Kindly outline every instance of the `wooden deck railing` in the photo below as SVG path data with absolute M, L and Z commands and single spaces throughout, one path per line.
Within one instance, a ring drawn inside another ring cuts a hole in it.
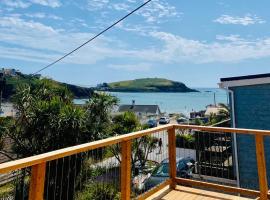
M 241 129 L 229 128 L 211 127 L 187 125 L 165 125 L 159 127 L 119 136 L 75 146 L 66 148 L 59 150 L 18 160 L 0 164 L 0 173 L 2 174 L 28 167 L 31 167 L 31 173 L 29 195 L 29 200 L 42 200 L 44 195 L 44 188 L 46 172 L 46 163 L 51 161 L 102 147 L 115 144 L 121 144 L 121 158 L 122 156 L 121 167 L 121 199 L 127 200 L 131 198 L 131 192 L 130 188 L 131 182 L 131 156 L 132 152 L 131 147 L 131 140 L 162 131 L 167 131 L 168 135 L 168 141 L 170 176 L 168 180 L 159 185 L 159 186 L 139 197 L 139 199 L 143 199 L 166 186 L 170 185 L 171 190 L 175 188 L 176 184 L 181 184 L 209 188 L 223 192 L 235 193 L 245 195 L 257 197 L 264 200 L 269 197 L 264 148 L 264 136 L 270 136 L 270 131 L 262 130 Z M 260 191 L 221 185 L 182 178 L 177 178 L 176 167 L 176 136 L 175 131 L 180 129 L 189 129 L 202 131 L 227 133 L 244 134 L 249 134 L 254 135 L 256 143 L 256 149 L 258 172 L 259 185 Z

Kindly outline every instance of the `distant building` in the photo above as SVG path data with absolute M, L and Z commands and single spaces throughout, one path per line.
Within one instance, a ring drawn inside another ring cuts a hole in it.
M 206 107 L 205 116 L 208 117 L 212 114 L 219 115 L 220 111 L 223 110 L 224 110 L 224 108 L 220 106 L 216 105 L 209 105 Z
M 120 105 L 118 109 L 118 112 L 126 112 L 128 111 L 133 112 L 138 116 L 144 116 L 155 115 L 157 116 L 161 114 L 161 113 L 160 109 L 158 105 L 136 105 L 134 100 L 133 99 L 132 104 L 126 105 Z
M 190 117 L 191 119 L 196 118 L 201 118 L 205 117 L 205 110 L 203 110 L 196 112 L 197 111 L 190 112 Z
M 18 73 L 19 71 L 15 69 L 4 68 L 3 67 L 0 71 L 1 74 L 9 76 L 16 76 L 17 75 L 17 71 Z
M 261 74 L 257 75 L 243 76 L 238 77 L 224 78 L 221 79 L 220 87 L 226 89 L 230 95 L 230 102 L 232 121 L 232 127 L 240 128 L 270 130 L 270 74 Z M 237 134 L 234 137 L 234 151 L 237 167 L 235 168 L 238 175 L 239 184 L 241 188 L 259 189 L 255 143 L 254 135 L 247 135 Z M 270 172 L 270 138 L 265 136 L 265 153 L 267 166 L 267 172 Z M 268 184 L 270 183 L 270 179 L 268 176 Z

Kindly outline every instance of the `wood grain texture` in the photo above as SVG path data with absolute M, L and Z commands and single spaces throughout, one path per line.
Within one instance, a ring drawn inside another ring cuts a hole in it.
M 178 184 L 192 186 L 198 187 L 215 190 L 226 193 L 233 193 L 237 194 L 237 193 L 248 196 L 255 197 L 256 197 L 260 196 L 260 192 L 255 190 L 246 189 L 229 186 L 221 185 L 213 183 L 204 182 L 193 180 L 181 178 L 176 178 L 177 185 Z
M 131 142 L 130 140 L 121 143 L 121 200 L 130 200 L 131 194 Z
M 44 190 L 45 181 L 46 167 L 46 163 L 42 163 L 37 165 L 32 166 L 31 172 L 31 176 L 29 194 L 29 200 L 43 200 Z
M 264 139 L 262 135 L 255 135 L 256 147 L 257 166 L 258 170 L 258 174 L 260 191 L 260 199 L 263 200 L 267 200 L 268 188 L 267 176 L 266 169 L 265 153 L 264 148 Z
M 199 200 L 250 200 L 250 198 L 241 197 L 233 195 L 225 194 L 216 192 L 193 188 L 182 186 L 177 186 L 175 190 L 167 191 L 169 192 L 163 192 L 166 194 L 156 195 L 151 196 L 146 200 L 196 200 L 194 199 Z
M 172 128 L 168 130 L 168 138 L 169 160 L 169 167 L 170 179 L 172 180 L 170 186 L 171 189 L 174 189 L 176 186 L 175 177 L 176 179 L 176 139 L 175 130 L 176 129 Z
M 155 187 L 149 191 L 148 191 L 142 195 L 137 198 L 137 200 L 142 200 L 146 199 L 154 194 L 158 192 L 164 188 L 171 184 L 172 180 L 171 182 L 171 179 L 169 179 L 167 180 Z

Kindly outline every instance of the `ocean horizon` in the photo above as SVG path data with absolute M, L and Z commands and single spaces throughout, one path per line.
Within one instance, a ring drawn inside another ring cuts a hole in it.
M 131 104 L 134 99 L 136 104 L 141 105 L 147 105 L 152 104 L 159 105 L 161 112 L 172 113 L 182 113 L 187 115 L 192 111 L 197 111 L 205 109 L 208 104 L 215 104 L 214 95 L 217 103 L 223 103 L 227 104 L 228 100 L 226 91 L 218 88 L 193 88 L 200 92 L 178 93 L 166 93 L 130 92 L 107 92 L 110 94 L 117 97 L 119 100 L 119 104 Z M 75 99 L 75 103 L 79 104 L 83 104 L 87 99 Z

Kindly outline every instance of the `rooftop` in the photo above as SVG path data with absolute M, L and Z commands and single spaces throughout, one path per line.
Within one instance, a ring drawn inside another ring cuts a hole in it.
M 221 81 L 219 84 L 220 88 L 225 88 L 243 86 L 252 85 L 269 84 L 270 82 L 270 73 L 266 73 L 264 74 L 249 75 L 243 76 L 232 77 L 222 78 L 219 80 Z
M 157 112 L 160 113 L 160 110 L 158 105 L 135 105 L 132 104 L 128 105 L 120 105 L 118 110 L 119 112 L 123 112 L 130 111 L 140 113 L 138 112 L 143 113 L 151 113 L 156 114 Z

